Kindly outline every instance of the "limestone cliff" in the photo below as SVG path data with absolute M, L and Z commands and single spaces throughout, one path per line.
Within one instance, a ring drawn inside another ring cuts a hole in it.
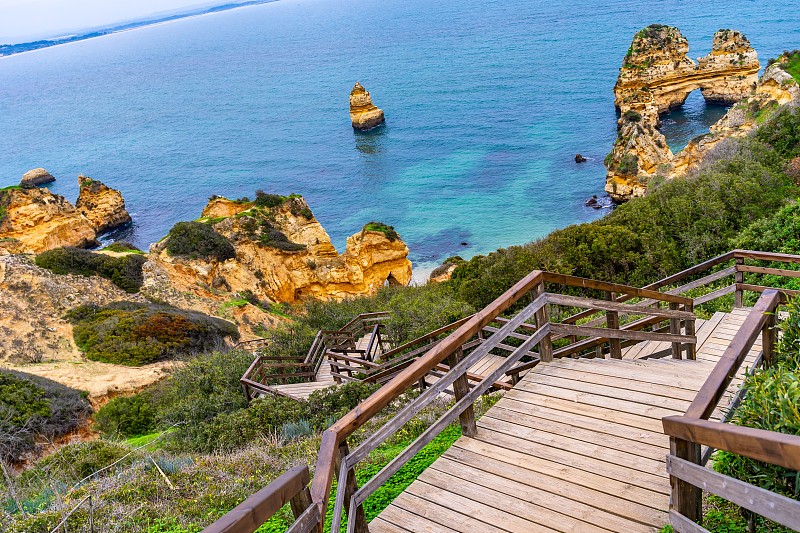
M 622 112 L 618 124 L 618 136 L 611 153 L 605 159 L 607 174 L 605 190 L 617 202 L 644 195 L 649 182 L 657 176 L 666 179 L 677 176 L 678 169 L 685 171 L 696 147 L 689 146 L 678 162 L 658 130 L 660 126 L 659 115 L 682 105 L 692 91 L 699 88 L 707 102 L 730 104 L 748 96 L 756 89 L 759 66 L 757 55 L 744 35 L 737 31 L 720 30 L 714 34 L 712 53 L 700 58 L 697 64 L 687 56 L 688 43 L 677 28 L 660 25 L 651 25 L 636 34 L 625 58 L 614 90 L 616 107 Z
M 353 129 L 364 131 L 380 126 L 384 121 L 384 115 L 383 111 L 372 104 L 370 93 L 357 81 L 350 94 L 350 113 Z
M 229 239 L 236 249 L 236 258 L 220 261 L 170 256 L 167 252 L 168 238 L 151 246 L 151 264 L 174 283 L 178 280 L 191 291 L 191 286 L 229 292 L 250 291 L 259 298 L 277 302 L 291 302 L 305 298 L 325 299 L 352 296 L 370 293 L 386 282 L 405 285 L 411 281 L 411 262 L 407 259 L 408 248 L 389 226 L 367 225 L 364 230 L 348 238 L 346 250 L 341 256 L 333 246 L 327 233 L 316 220 L 302 197 L 293 196 L 272 207 L 258 206 L 252 203 L 242 204 L 219 198 L 213 199 L 204 211 L 204 215 L 224 213 L 237 213 L 219 220 L 215 217 L 206 219 L 216 231 Z
M 99 234 L 105 233 L 125 224 L 130 223 L 132 219 L 126 210 L 124 199 L 119 191 L 110 188 L 99 181 L 80 175 L 79 177 L 80 193 L 75 205 L 76 209 L 87 218 Z
M 79 175 L 80 193 L 75 207 L 63 197 L 52 193 L 46 188 L 39 189 L 29 184 L 22 187 L 0 190 L 0 253 L 39 253 L 62 246 L 87 247 L 97 245 L 96 237 L 132 220 L 125 209 L 124 200 L 119 192 L 96 181 Z
M 95 244 L 97 232 L 91 222 L 63 197 L 52 193 L 47 188 L 0 190 L 0 248 L 4 248 L 4 242 L 17 248 L 21 245 L 23 249 L 14 252 L 38 253 L 62 246 L 86 247 Z

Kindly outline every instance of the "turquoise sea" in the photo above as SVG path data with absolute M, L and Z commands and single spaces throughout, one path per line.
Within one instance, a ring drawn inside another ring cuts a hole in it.
M 459 0 L 284 0 L 206 15 L 0 58 L 0 186 L 15 184 L 31 168 L 44 167 L 59 179 L 50 189 L 75 201 L 78 173 L 86 174 L 122 191 L 135 223 L 112 238 L 126 238 L 143 247 L 163 236 L 176 221 L 197 218 L 209 195 L 252 196 L 254 191 L 303 194 L 341 253 L 346 239 L 372 219 L 394 225 L 410 247 L 412 259 L 421 272 L 451 254 L 466 258 L 541 237 L 553 229 L 597 218 L 608 212 L 584 207 L 585 198 L 602 194 L 605 172 L 602 163 L 617 133 L 612 90 L 621 62 L 635 31 L 653 22 L 678 26 L 689 41 L 691 58 L 710 52 L 713 32 L 721 28 L 739 29 L 749 38 L 763 63 L 786 49 L 800 48 L 800 2 L 637 0 L 587 1 Z M 673 149 L 679 148 L 724 113 L 724 108 L 707 109 L 697 90 L 683 108 L 664 119 L 664 131 Z M 354 133 L 349 124 L 348 94 L 356 80 L 361 81 L 387 116 L 386 126 L 365 134 Z M 577 166 L 574 154 L 582 153 L 589 161 Z

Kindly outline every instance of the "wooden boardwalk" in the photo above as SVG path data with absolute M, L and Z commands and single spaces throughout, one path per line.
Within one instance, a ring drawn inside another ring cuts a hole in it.
M 669 522 L 668 511 L 670 488 L 664 460 L 669 451 L 669 438 L 663 434 L 661 417 L 684 413 L 750 310 L 738 308 L 729 314 L 718 313 L 698 329 L 697 360 L 651 359 L 564 359 L 538 365 L 479 420 L 476 438 L 462 437 L 368 525 L 371 532 L 520 532 L 656 532 Z M 735 392 L 745 368 L 753 365 L 761 346 L 759 338 L 729 389 L 729 398 Z M 718 419 L 721 413 L 718 409 L 711 418 Z

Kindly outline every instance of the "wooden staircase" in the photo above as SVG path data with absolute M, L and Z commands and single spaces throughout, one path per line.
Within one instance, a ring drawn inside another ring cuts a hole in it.
M 474 438 L 462 437 L 368 525 L 371 532 L 516 532 L 553 531 L 590 532 L 656 532 L 668 523 L 670 484 L 663 460 L 669 452 L 669 437 L 663 434 L 662 417 L 685 413 L 749 310 L 739 308 L 730 313 L 719 313 L 705 324 L 707 336 L 694 361 L 671 359 L 563 359 L 535 367 L 477 422 L 478 430 Z M 748 365 L 752 366 L 761 348 L 758 339 L 729 389 L 728 396 L 721 404 L 728 405 Z M 723 410 L 718 408 L 710 419 L 719 421 Z

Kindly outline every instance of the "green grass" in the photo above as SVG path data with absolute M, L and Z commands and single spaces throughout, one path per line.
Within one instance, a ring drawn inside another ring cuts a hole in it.
M 800 82 L 800 51 L 796 51 L 788 56 L 788 60 L 784 64 L 784 70 L 790 74 L 799 84 Z
M 137 448 L 151 443 L 157 439 L 162 435 L 165 435 L 173 432 L 175 429 L 167 429 L 169 430 L 155 432 L 145 435 L 130 438 L 125 440 L 124 443 L 129 446 L 133 448 Z M 154 448 L 156 449 L 160 447 L 157 445 Z
M 0 188 L 0 191 L 13 190 L 20 190 L 23 188 L 19 185 L 12 185 L 6 187 Z

